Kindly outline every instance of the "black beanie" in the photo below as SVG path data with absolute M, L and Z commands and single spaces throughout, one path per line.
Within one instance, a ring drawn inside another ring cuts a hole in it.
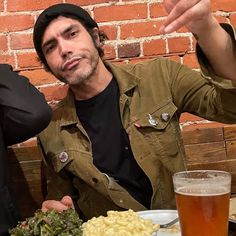
M 91 28 L 98 27 L 97 23 L 93 20 L 87 11 L 80 7 L 72 4 L 62 3 L 63 4 L 59 4 L 53 5 L 43 11 L 38 17 L 34 26 L 33 35 L 33 41 L 35 49 L 38 55 L 38 56 L 47 69 L 49 69 L 46 60 L 42 51 L 42 38 L 45 31 L 47 27 L 51 21 L 59 16 L 65 16 L 69 15 L 78 18 L 78 20 L 82 20 L 85 25 L 89 28 Z

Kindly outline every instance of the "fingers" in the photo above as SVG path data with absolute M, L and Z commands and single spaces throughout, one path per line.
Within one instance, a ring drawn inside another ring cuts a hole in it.
M 49 210 L 55 210 L 59 212 L 61 212 L 68 209 L 68 206 L 65 205 L 59 201 L 53 200 L 48 200 L 43 202 L 41 210 L 44 212 L 45 212 Z
M 44 213 L 45 212 L 49 210 L 55 210 L 59 212 L 61 212 L 70 208 L 74 208 L 73 202 L 71 198 L 72 197 L 66 196 L 65 196 L 60 200 L 62 201 L 51 200 L 47 200 L 42 203 L 42 205 L 41 209 Z
M 61 203 L 68 207 L 69 208 L 74 208 L 73 202 L 71 197 L 69 196 L 64 196 L 61 201 Z
M 164 3 L 165 8 L 167 12 L 168 13 L 172 12 L 171 11 L 175 6 L 179 0 L 165 0 Z
M 163 24 L 165 31 L 169 31 L 172 30 L 178 26 L 180 26 L 180 28 L 184 22 L 180 21 L 180 19 L 178 18 L 185 16 L 187 12 L 189 15 L 189 12 L 193 6 L 194 7 L 200 0 L 191 0 L 193 1 L 187 0 L 181 0 L 183 1 L 179 1 L 171 11 Z M 168 29 L 167 27 L 168 25 Z M 180 25 L 181 23 L 181 26 Z
M 209 12 L 210 12 L 210 1 L 208 0 L 180 0 L 171 11 L 160 30 L 161 33 L 170 33 L 177 30 L 183 26 L 189 24 L 187 23 L 192 22 L 199 19 L 199 17 L 200 17 Z

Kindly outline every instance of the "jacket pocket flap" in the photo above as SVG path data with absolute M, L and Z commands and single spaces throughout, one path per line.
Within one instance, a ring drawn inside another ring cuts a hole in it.
M 142 127 L 150 127 L 154 128 L 158 130 L 162 130 L 166 128 L 169 123 L 176 112 L 177 111 L 177 107 L 171 101 L 165 104 L 166 105 L 156 107 L 148 113 L 142 114 L 139 119 L 134 122 L 138 124 Z

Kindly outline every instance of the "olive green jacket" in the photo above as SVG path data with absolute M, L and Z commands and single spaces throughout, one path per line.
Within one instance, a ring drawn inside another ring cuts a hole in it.
M 151 209 L 170 209 L 175 207 L 175 203 L 172 180 L 172 174 L 185 169 L 185 156 L 179 124 L 179 117 L 182 112 L 188 112 L 202 117 L 206 119 L 227 123 L 236 123 L 236 89 L 231 81 L 213 75 L 210 68 L 202 67 L 204 74 L 190 69 L 178 63 L 162 58 L 158 58 L 149 61 L 126 65 L 117 65 L 106 63 L 107 68 L 111 71 L 118 83 L 120 91 L 120 112 L 123 125 L 128 134 L 134 156 L 137 162 L 151 181 L 153 192 L 151 203 Z M 76 199 L 81 215 L 86 219 L 103 214 L 110 209 L 118 210 L 131 208 L 136 211 L 147 209 L 135 200 L 127 191 L 105 173 L 100 172 L 93 164 L 92 150 L 91 143 L 77 116 L 72 93 L 69 89 L 67 97 L 55 107 L 53 118 L 49 126 L 39 136 L 46 163 L 50 168 L 50 178 L 48 184 L 48 199 L 59 199 L 67 193 Z M 234 33 L 231 27 L 232 37 Z M 203 58 L 200 52 L 199 57 Z

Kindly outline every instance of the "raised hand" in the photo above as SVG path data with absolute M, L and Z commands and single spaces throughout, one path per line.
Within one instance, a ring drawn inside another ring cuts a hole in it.
M 164 34 L 173 32 L 184 26 L 185 26 L 193 33 L 198 33 L 199 30 L 202 30 L 206 24 L 210 24 L 214 21 L 211 12 L 211 1 L 209 0 L 164 0 L 164 4 L 165 8 L 168 13 L 168 16 L 165 21 L 163 25 L 160 29 L 160 32 Z

